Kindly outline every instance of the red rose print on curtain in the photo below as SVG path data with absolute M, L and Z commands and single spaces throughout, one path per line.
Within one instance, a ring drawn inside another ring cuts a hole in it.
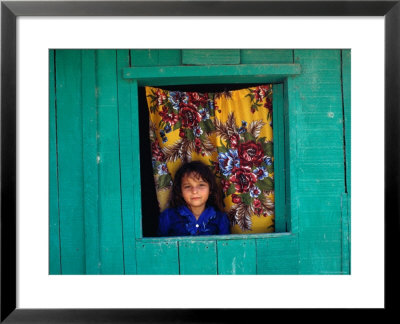
M 207 93 L 176 91 L 169 91 L 157 88 L 145 87 L 150 115 L 150 133 L 153 167 L 160 210 L 167 208 L 169 193 L 175 172 L 182 163 L 192 160 L 202 160 L 214 171 L 225 197 L 226 211 L 230 219 L 233 233 L 252 232 L 270 232 L 274 230 L 274 199 L 272 113 L 272 85 L 263 85 L 255 87 L 218 93 Z

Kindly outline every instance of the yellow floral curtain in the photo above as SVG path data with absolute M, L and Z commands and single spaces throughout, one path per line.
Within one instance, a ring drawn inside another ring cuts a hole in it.
M 184 161 L 199 160 L 210 166 L 216 175 L 217 181 L 224 193 L 225 210 L 230 220 L 232 233 L 263 233 L 274 232 L 274 194 L 272 102 L 272 84 L 236 90 L 214 93 L 207 93 L 176 91 L 168 91 L 160 88 L 146 87 L 146 95 L 149 112 L 153 171 L 160 212 L 167 208 L 175 172 Z

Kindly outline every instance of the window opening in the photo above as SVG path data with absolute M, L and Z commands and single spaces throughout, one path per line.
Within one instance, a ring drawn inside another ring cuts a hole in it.
M 225 188 L 225 194 L 230 194 L 230 198 L 236 203 L 231 205 L 246 207 L 257 217 L 266 217 L 274 214 L 273 195 L 265 199 L 265 195 L 260 196 L 261 191 L 274 189 L 273 183 L 273 154 L 272 137 L 269 142 L 264 138 L 256 138 L 250 134 L 241 135 L 242 141 L 242 148 L 246 148 L 250 154 L 256 154 L 251 156 L 242 150 L 241 154 L 250 160 L 244 161 L 243 170 L 248 172 L 239 172 L 237 177 L 242 177 L 239 179 L 233 178 L 229 185 L 229 189 Z M 139 99 L 140 140 L 142 213 L 142 228 L 144 237 L 155 237 L 157 228 L 160 211 L 157 198 L 156 187 L 153 175 L 153 168 L 151 144 L 149 134 L 149 113 L 146 96 L 145 87 L 139 87 L 138 91 Z M 171 91 L 206 93 L 218 93 L 258 87 L 260 83 L 245 84 L 216 84 L 182 85 L 156 86 L 155 88 Z M 238 118 L 236 118 L 236 124 L 241 131 L 249 130 L 250 124 L 254 128 L 260 127 L 261 123 L 251 122 L 246 125 L 238 125 Z M 220 156 L 228 159 L 229 148 L 221 142 L 216 144 L 220 146 Z M 259 149 L 263 149 L 268 151 L 267 157 L 272 158 L 268 160 L 261 160 L 263 156 Z M 264 107 L 255 106 L 250 109 L 264 109 L 265 115 L 270 111 Z M 236 220 L 230 215 L 236 227 L 240 227 Z M 245 229 L 252 225 L 251 223 L 243 224 Z M 253 98 L 263 94 L 252 93 Z M 269 226 L 274 227 L 272 216 Z M 221 177 L 222 181 L 232 178 Z M 265 118 L 272 121 L 272 108 L 270 118 Z M 238 117 L 243 116 L 242 112 L 238 112 Z M 229 174 L 229 166 L 224 173 Z M 242 233 L 255 233 L 246 230 Z M 242 217 L 243 222 L 250 220 Z M 258 135 L 258 130 L 251 130 Z M 246 211 L 240 210 L 243 214 Z M 224 181 L 219 183 L 224 184 Z

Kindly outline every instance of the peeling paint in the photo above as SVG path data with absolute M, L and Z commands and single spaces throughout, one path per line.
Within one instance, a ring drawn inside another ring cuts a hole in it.
M 234 257 L 232 261 L 232 274 L 236 274 L 236 257 Z

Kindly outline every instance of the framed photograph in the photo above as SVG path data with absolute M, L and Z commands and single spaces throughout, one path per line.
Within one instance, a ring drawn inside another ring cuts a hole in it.
M 268 309 L 331 308 L 393 309 L 392 294 L 397 281 L 390 264 L 398 238 L 398 194 L 399 16 L 399 1 L 265 1 L 92 1 L 2 1 L 1 6 L 1 187 L 1 321 L 7 322 L 165 322 L 234 321 L 238 310 L 249 316 L 267 315 Z M 204 163 L 183 176 L 178 190 L 172 187 L 181 165 L 192 160 Z M 209 188 L 203 201 L 200 184 Z

